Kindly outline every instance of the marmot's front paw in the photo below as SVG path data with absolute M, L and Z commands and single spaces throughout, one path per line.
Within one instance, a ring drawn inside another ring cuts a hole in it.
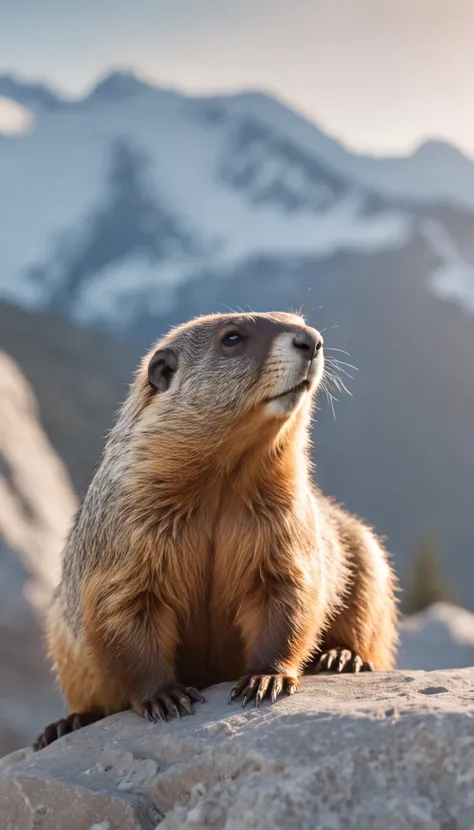
M 266 697 L 271 697 L 272 702 L 275 702 L 278 696 L 286 691 L 289 696 L 293 694 L 301 688 L 297 677 L 280 674 L 274 674 L 270 675 L 246 675 L 241 678 L 232 689 L 229 696 L 229 704 L 236 698 L 242 695 L 242 706 L 245 707 L 250 700 L 255 699 L 255 705 L 258 707 L 261 701 Z
M 65 735 L 96 722 L 104 717 L 104 713 L 86 712 L 74 713 L 53 723 L 48 725 L 34 743 L 32 748 L 35 752 L 44 748 L 59 738 Z
M 204 703 L 205 699 L 201 693 L 193 687 L 189 687 L 179 684 L 174 684 L 165 688 L 149 699 L 134 704 L 133 707 L 137 714 L 143 716 L 151 722 L 165 721 L 172 716 L 179 717 L 193 714 L 192 702 L 197 702 Z
M 362 659 L 358 654 L 349 649 L 338 647 L 325 651 L 323 651 L 315 662 L 313 672 L 314 674 L 332 671 L 338 673 L 357 673 L 363 671 L 374 671 L 373 667 L 371 663 Z

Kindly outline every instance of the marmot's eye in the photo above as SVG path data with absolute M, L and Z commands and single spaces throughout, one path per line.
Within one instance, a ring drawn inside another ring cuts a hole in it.
M 235 331 L 230 331 L 225 334 L 222 339 L 222 344 L 226 347 L 230 347 L 235 346 L 241 343 L 245 339 L 243 335 L 238 331 L 234 330 Z

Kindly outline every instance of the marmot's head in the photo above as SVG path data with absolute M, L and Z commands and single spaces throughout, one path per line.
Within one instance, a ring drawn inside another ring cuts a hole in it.
M 158 344 L 142 365 L 141 380 L 147 385 L 146 426 L 158 421 L 171 423 L 176 434 L 189 434 L 196 426 L 205 424 L 209 431 L 251 418 L 253 422 L 285 422 L 304 407 L 309 410 L 312 397 L 322 378 L 324 365 L 322 337 L 318 331 L 307 326 L 302 318 L 292 314 L 272 312 L 263 314 L 226 314 L 199 318 L 171 330 Z

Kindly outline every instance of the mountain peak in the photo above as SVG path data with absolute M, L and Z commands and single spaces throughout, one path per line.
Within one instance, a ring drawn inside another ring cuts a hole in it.
M 90 100 L 118 100 L 133 97 L 153 90 L 154 86 L 139 78 L 133 71 L 127 70 L 116 70 L 108 74 L 99 81 L 87 98 Z
M 461 160 L 467 160 L 466 155 L 456 146 L 440 139 L 428 139 L 420 144 L 413 154 L 412 158 L 421 159 L 430 163 L 434 163 L 447 162 Z

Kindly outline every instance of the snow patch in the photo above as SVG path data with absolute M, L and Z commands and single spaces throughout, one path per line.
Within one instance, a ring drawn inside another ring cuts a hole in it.
M 117 329 L 125 328 L 140 313 L 163 315 L 173 308 L 177 287 L 189 277 L 189 264 L 180 261 L 158 262 L 148 262 L 144 259 L 134 256 L 113 264 L 96 273 L 79 292 L 74 317 L 78 323 L 102 322 Z
M 467 261 L 449 232 L 437 222 L 428 221 L 423 224 L 424 234 L 441 260 L 441 263 L 430 276 L 429 287 L 440 299 L 454 302 L 470 313 L 474 313 L 474 266 Z
M 34 118 L 33 114 L 29 109 L 6 97 L 0 95 L 0 134 L 20 135 L 28 132 L 33 124 Z

